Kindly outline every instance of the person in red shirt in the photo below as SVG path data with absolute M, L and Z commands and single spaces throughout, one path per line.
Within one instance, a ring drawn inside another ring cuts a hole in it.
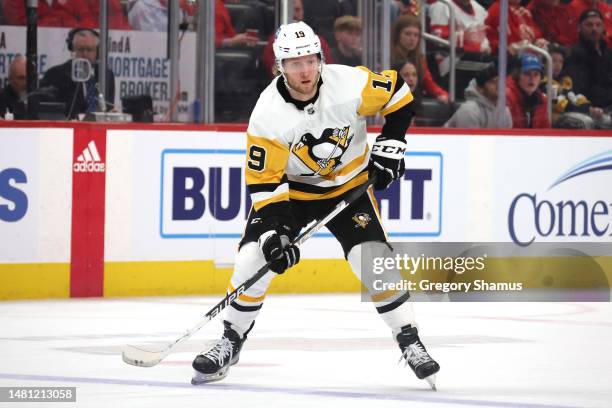
M 232 47 L 242 45 L 252 46 L 256 45 L 258 39 L 246 33 L 236 33 L 229 12 L 226 7 L 223 0 L 216 0 L 215 5 L 215 43 L 216 47 Z
M 578 20 L 569 5 L 560 3 L 560 0 L 533 0 L 528 7 L 532 15 L 534 21 L 541 31 L 544 38 L 549 41 L 570 47 L 578 41 Z
M 539 89 L 543 73 L 543 67 L 538 57 L 532 54 L 524 53 L 520 58 L 521 63 L 520 70 L 508 78 L 506 87 L 507 105 L 510 110 L 512 118 L 513 128 L 550 128 L 551 125 L 547 110 L 547 101 L 546 96 Z
M 598 0 L 574 0 L 568 4 L 574 19 L 576 21 L 576 25 L 573 30 L 576 35 L 576 40 L 572 45 L 576 44 L 578 41 L 578 22 L 581 14 L 588 9 L 595 9 L 599 10 L 603 17 L 604 26 L 606 31 L 605 40 L 608 47 L 612 47 L 612 7 L 604 1 Z
M 274 77 L 276 73 L 276 64 L 273 49 L 273 43 L 276 36 L 272 35 L 268 39 L 268 41 L 262 52 L 262 62 L 267 73 L 269 73 L 270 77 Z M 325 38 L 319 35 L 323 56 L 326 64 L 333 64 L 334 62 L 331 50 Z M 293 5 L 294 3 L 293 18 L 294 22 L 299 22 L 304 20 L 304 12 L 302 2 L 302 0 L 294 0 Z
M 109 29 L 130 30 L 131 28 L 128 22 L 127 17 L 122 7 L 120 0 L 109 0 L 108 5 L 108 23 Z M 100 0 L 86 0 L 89 4 L 90 12 L 95 23 L 92 25 L 82 25 L 83 27 L 90 28 L 99 28 Z
M 524 43 L 533 44 L 540 47 L 545 48 L 548 42 L 542 36 L 542 34 L 533 19 L 530 11 L 520 5 L 521 0 L 509 0 L 508 11 L 508 52 L 512 55 L 517 55 L 519 52 L 519 46 Z M 487 28 L 487 34 L 493 55 L 498 52 L 499 38 L 499 27 L 500 1 L 496 0 L 488 10 L 488 15 L 485 21 Z
M 38 2 L 38 25 L 42 27 L 92 27 L 97 26 L 97 22 L 88 4 L 88 0 L 46 0 Z M 22 0 L 3 0 L 3 12 L 7 25 L 26 25 L 25 2 Z
M 42 27 L 72 27 L 95 28 L 99 28 L 99 0 L 50 0 L 38 1 L 38 25 Z M 3 5 L 3 11 L 8 24 L 13 25 L 26 25 L 25 2 L 20 0 L 4 0 Z M 129 30 L 130 27 L 121 5 L 120 0 L 109 0 L 109 29 L 118 29 Z
M 427 96 L 433 97 L 444 103 L 448 103 L 449 99 L 448 93 L 435 82 L 428 68 L 426 58 L 421 54 L 419 45 L 421 34 L 420 20 L 412 15 L 403 15 L 397 19 L 393 26 L 391 42 L 392 47 L 391 52 L 391 63 L 395 64 L 406 61 L 410 61 L 414 63 L 419 71 L 419 75 L 422 79 L 423 88 Z

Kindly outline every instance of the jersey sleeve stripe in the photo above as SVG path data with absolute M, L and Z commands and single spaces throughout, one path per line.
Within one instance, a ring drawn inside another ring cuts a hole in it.
M 263 191 L 255 193 L 251 191 L 250 195 L 253 202 L 258 203 L 265 202 L 273 198 L 283 194 L 287 194 L 289 190 L 288 183 L 284 183 L 279 185 L 272 191 Z
M 252 196 L 253 201 L 253 205 L 256 211 L 260 211 L 262 208 L 267 206 L 271 204 L 278 203 L 284 201 L 288 201 L 290 196 L 289 192 L 285 192 L 283 193 L 282 193 L 260 201 L 255 201 Z M 264 193 L 260 193 L 258 194 L 262 194 Z
M 272 192 L 276 190 L 279 186 L 279 183 L 270 183 L 264 184 L 266 183 L 262 184 L 253 184 L 248 186 L 248 190 L 250 194 L 253 194 L 263 192 Z M 281 179 L 280 183 L 287 183 L 288 179 L 286 173 Z
M 400 90 L 394 95 L 381 112 L 382 116 L 387 116 L 386 115 L 396 111 L 409 103 L 413 101 L 414 98 L 408 86 L 409 85 L 404 84 Z

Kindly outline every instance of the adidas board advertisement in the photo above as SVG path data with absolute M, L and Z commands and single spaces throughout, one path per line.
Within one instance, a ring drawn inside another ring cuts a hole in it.
M 77 158 L 75 163 L 73 165 L 73 170 L 76 172 L 105 172 L 105 163 L 103 163 L 95 143 L 92 139 L 87 146 Z

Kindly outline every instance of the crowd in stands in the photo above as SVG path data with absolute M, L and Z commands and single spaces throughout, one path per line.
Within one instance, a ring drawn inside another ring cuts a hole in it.
M 449 115 L 436 124 L 451 127 L 495 127 L 536 128 L 559 127 L 591 127 L 603 121 L 612 108 L 612 6 L 602 0 L 509 0 L 507 35 L 509 69 L 506 81 L 507 111 L 496 114 L 500 0 L 449 0 L 456 17 L 455 32 L 458 60 L 472 68 L 457 73 L 457 101 L 449 99 L 448 48 L 428 41 L 424 53 L 421 44 L 423 35 L 420 14 L 426 14 L 426 32 L 446 40 L 450 40 L 449 7 L 439 1 L 395 0 L 391 2 L 391 64 L 411 87 L 419 115 L 432 113 L 431 107 L 447 106 Z M 219 89 L 216 96 L 218 120 L 246 119 L 259 93 L 276 73 L 272 48 L 274 32 L 274 0 L 215 0 L 215 44 L 217 48 L 217 67 L 226 82 L 238 84 L 241 89 Z M 362 22 L 357 16 L 358 0 L 294 0 L 293 19 L 307 22 L 321 38 L 325 62 L 356 66 L 362 63 Z M 168 18 L 168 0 L 109 0 L 109 28 L 120 30 L 166 31 Z M 98 28 L 99 0 L 41 0 L 38 9 L 38 25 L 45 27 Z M 0 0 L 2 4 L 1 23 L 7 25 L 25 25 L 24 0 Z M 197 23 L 197 1 L 179 0 L 181 13 L 192 29 Z M 553 59 L 553 78 L 547 78 L 544 59 L 524 48 L 533 45 L 549 52 Z M 549 118 L 547 108 L 548 97 L 553 101 L 553 115 Z M 240 100 L 243 104 L 243 112 L 236 113 L 234 108 Z M 233 62 L 237 54 L 246 55 L 242 63 Z M 552 83 L 552 95 L 546 95 L 547 83 Z

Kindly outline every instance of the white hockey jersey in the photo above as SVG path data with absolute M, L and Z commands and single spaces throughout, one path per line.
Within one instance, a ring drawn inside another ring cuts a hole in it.
M 406 83 L 397 90 L 397 72 L 392 70 L 375 73 L 364 67 L 350 67 L 342 65 L 324 65 L 322 69 L 322 81 L 316 101 L 302 110 L 284 99 L 277 87 L 277 81 L 283 81 L 282 77 L 277 77 L 262 93 L 251 116 L 247 131 L 246 179 L 254 207 L 258 211 L 271 204 L 292 200 L 316 200 L 333 198 L 367 181 L 367 171 L 369 152 L 366 137 L 366 116 L 374 115 L 379 112 L 384 116 L 394 112 L 412 101 L 413 97 Z

